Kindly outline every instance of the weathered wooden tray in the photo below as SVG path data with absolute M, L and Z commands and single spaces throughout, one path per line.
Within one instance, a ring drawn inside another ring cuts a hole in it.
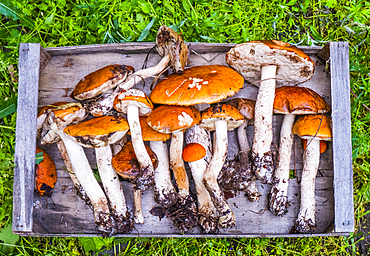
M 87 74 L 109 64 L 125 64 L 134 66 L 136 70 L 141 69 L 145 58 L 154 43 L 124 43 L 122 44 L 96 45 L 43 49 L 39 44 L 21 44 L 19 62 L 19 82 L 15 156 L 13 224 L 13 232 L 21 235 L 32 236 L 92 236 L 97 234 L 91 209 L 77 196 L 60 155 L 55 145 L 43 146 L 55 161 L 58 171 L 58 179 L 52 198 L 55 204 L 47 197 L 39 197 L 34 191 L 34 179 L 36 136 L 36 119 L 37 107 L 60 101 L 74 101 L 68 96 L 79 80 Z M 118 234 L 117 236 L 175 237 L 180 236 L 203 237 L 207 236 L 220 237 L 279 237 L 326 236 L 347 235 L 354 230 L 354 218 L 351 139 L 349 65 L 348 44 L 341 42 L 331 42 L 323 49 L 319 47 L 299 47 L 311 56 L 316 65 L 315 74 L 311 80 L 302 85 L 311 88 L 321 95 L 332 107 L 333 142 L 329 144 L 328 150 L 322 155 L 316 185 L 316 215 L 317 229 L 315 234 L 288 234 L 298 213 L 300 193 L 299 177 L 290 180 L 289 197 L 291 204 L 289 211 L 284 217 L 275 217 L 266 208 L 270 185 L 257 184 L 262 195 L 259 201 L 250 203 L 242 193 L 228 201 L 235 214 L 237 227 L 230 229 L 222 229 L 219 234 L 205 235 L 200 233 L 200 228 L 195 228 L 184 235 L 175 229 L 168 218 L 160 220 L 148 212 L 155 205 L 152 191 L 144 192 L 143 197 L 143 205 L 145 224 L 137 225 L 135 230 L 130 234 Z M 226 65 L 225 54 L 234 44 L 225 44 L 189 43 L 189 66 L 217 64 Z M 290 169 L 296 169 L 299 175 L 302 168 L 302 149 L 300 140 L 296 137 Z M 244 88 L 234 96 L 255 99 L 258 89 L 246 83 Z M 238 151 L 235 132 L 229 132 L 229 157 L 233 157 Z M 282 115 L 275 115 L 273 123 L 274 133 L 274 141 L 278 146 L 280 126 L 282 121 Z M 133 197 L 130 184 L 122 182 L 129 207 L 133 207 Z M 154 51 L 150 56 L 147 66 L 152 66 L 159 62 L 160 58 Z M 85 149 L 92 167 L 96 167 L 94 150 Z M 136 87 L 148 93 L 152 79 L 147 80 L 144 88 L 144 82 Z M 330 65 L 330 69 L 325 72 L 325 65 L 316 57 L 320 53 Z M 253 127 L 248 127 L 248 135 L 253 138 Z

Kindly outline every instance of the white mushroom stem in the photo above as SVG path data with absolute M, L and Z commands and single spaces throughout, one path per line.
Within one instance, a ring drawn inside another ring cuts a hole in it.
M 73 170 L 72 164 L 69 157 L 66 149 L 64 144 L 62 140 L 60 140 L 56 143 L 60 152 L 65 165 L 67 171 L 73 183 L 78 195 L 79 195 L 82 200 L 86 202 L 87 205 L 91 205 L 90 199 L 88 197 L 84 189 L 78 179 Z
M 110 146 L 107 146 L 95 148 L 96 157 L 99 174 L 106 194 L 110 203 L 110 205 L 114 215 L 118 218 L 123 218 L 124 220 L 127 216 L 127 209 L 126 202 L 122 187 L 116 172 L 112 167 L 112 152 Z
M 280 134 L 280 141 L 279 150 L 278 165 L 275 171 L 274 176 L 274 183 L 278 182 L 271 187 L 271 193 L 269 197 L 269 208 L 271 212 L 275 215 L 280 216 L 287 212 L 288 202 L 288 189 L 291 157 L 294 135 L 292 129 L 294 123 L 295 115 L 293 114 L 285 114 L 282 124 Z
M 82 147 L 67 137 L 63 131 L 57 128 L 57 125 L 54 123 L 50 123 L 50 128 L 56 132 L 64 143 L 72 165 L 75 174 L 80 182 L 91 202 L 93 209 L 95 221 L 98 226 L 98 230 L 107 234 L 111 235 L 115 233 L 115 224 L 110 214 L 110 211 L 108 205 L 108 201 L 103 191 L 95 178 L 86 156 Z
M 114 99 L 119 92 L 123 90 L 129 90 L 139 82 L 148 78 L 156 75 L 161 72 L 166 68 L 169 63 L 171 59 L 169 52 L 161 60 L 157 65 L 146 69 L 140 70 L 129 76 L 124 82 L 120 84 L 115 88 L 114 92 L 106 97 L 104 97 L 96 102 L 93 107 L 90 108 L 90 113 L 95 116 L 96 115 L 100 116 L 101 114 L 106 115 L 113 107 Z
M 166 142 L 162 141 L 150 141 L 150 147 L 156 155 L 158 159 L 158 166 L 154 172 L 154 179 L 155 187 L 154 185 L 155 195 L 155 199 L 161 206 L 167 207 L 171 205 L 176 202 L 176 194 L 175 189 L 171 181 L 169 166 L 169 159 L 167 146 Z
M 271 183 L 273 173 L 272 158 L 270 153 L 270 149 L 273 137 L 272 128 L 273 105 L 275 96 L 276 72 L 277 66 L 272 65 L 261 66 L 261 81 L 255 105 L 254 132 L 254 136 L 253 151 L 257 162 L 255 162 L 255 172 L 258 178 L 264 183 Z
M 221 170 L 227 155 L 227 147 L 228 143 L 227 130 L 227 121 L 223 120 L 218 120 L 215 122 L 216 132 L 216 145 L 214 148 L 214 153 L 210 162 L 204 174 L 204 182 L 207 189 L 210 194 L 212 201 L 219 213 L 219 223 L 221 227 L 231 227 L 235 225 L 235 219 L 234 214 L 231 209 L 223 195 L 219 186 L 217 182 L 217 178 Z
M 192 174 L 196 187 L 198 207 L 198 222 L 201 227 L 205 233 L 211 233 L 216 232 L 217 226 L 216 219 L 217 221 L 217 211 L 207 190 L 203 182 L 204 173 L 211 158 L 212 152 L 212 146 L 210 137 L 210 133 L 205 129 L 197 125 L 196 125 L 186 130 L 186 143 L 198 143 L 202 145 L 206 150 L 206 156 L 201 159 L 197 161 L 191 162 L 188 163 L 191 170 Z
M 134 188 L 134 220 L 136 224 L 144 224 L 144 219 L 142 207 L 142 203 L 141 190 L 137 189 Z
M 133 148 L 137 159 L 140 165 L 140 170 L 139 177 L 136 184 L 137 189 L 146 190 L 152 185 L 153 181 L 154 172 L 154 168 L 150 157 L 146 150 L 145 145 L 143 141 L 141 128 L 139 120 L 139 111 L 138 107 L 130 103 L 127 107 L 127 119 L 130 128 Z
M 184 136 L 183 131 L 177 131 L 172 133 L 171 139 L 170 150 L 170 160 L 171 168 L 173 172 L 177 185 L 179 191 L 178 194 L 179 197 L 182 198 L 189 196 L 189 181 L 185 168 L 184 162 L 182 159 L 182 153 Z
M 309 138 L 306 149 L 303 156 L 303 168 L 301 184 L 301 197 L 300 210 L 295 224 L 295 228 L 298 233 L 308 233 L 313 232 L 316 226 L 315 217 L 315 185 L 316 177 L 320 159 L 320 140 L 316 139 L 310 140 Z

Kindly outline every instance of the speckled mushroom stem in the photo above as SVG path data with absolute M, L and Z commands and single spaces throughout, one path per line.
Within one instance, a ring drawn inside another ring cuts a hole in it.
M 153 183 L 154 175 L 154 168 L 151 159 L 146 150 L 145 145 L 143 141 L 141 128 L 139 120 L 139 111 L 138 107 L 130 103 L 127 107 L 127 121 L 128 121 L 131 133 L 132 143 L 134 150 L 135 154 L 140 165 L 140 172 L 135 179 L 135 185 L 136 189 L 145 190 L 149 189 Z
M 158 166 L 154 172 L 154 181 L 155 185 L 154 186 L 155 198 L 156 202 L 164 207 L 168 207 L 176 202 L 177 194 L 173 185 L 171 181 L 169 166 L 169 159 L 167 145 L 164 141 L 150 141 L 150 147 L 156 155 L 158 159 Z
M 110 146 L 106 146 L 95 148 L 96 157 L 99 174 L 107 197 L 109 201 L 112 215 L 116 222 L 117 228 L 117 233 L 127 233 L 131 231 L 133 226 L 132 225 L 129 212 L 127 211 L 127 207 L 125 198 L 121 184 L 116 172 L 112 167 L 112 152 Z
M 249 161 L 249 156 L 248 155 L 251 148 L 248 141 L 247 131 L 248 125 L 249 120 L 245 120 L 245 121 L 237 130 L 238 141 L 240 149 L 239 155 L 239 159 L 243 161 L 245 161 L 244 159 L 248 159 L 247 161 Z M 253 177 L 246 185 L 245 191 L 247 195 L 249 201 L 253 202 L 258 200 L 261 195 L 258 190 L 258 188 L 255 177 L 254 179 Z
M 89 206 L 91 206 L 91 202 L 84 189 L 78 179 L 73 170 L 72 164 L 69 157 L 66 149 L 64 144 L 62 140 L 60 140 L 56 143 L 60 152 L 65 165 L 67 171 L 73 183 L 76 190 L 78 196 Z
M 221 170 L 226 158 L 227 152 L 228 139 L 227 134 L 227 122 L 223 120 L 215 120 L 216 134 L 216 144 L 212 158 L 204 174 L 204 179 L 203 181 L 219 214 L 219 223 L 220 227 L 227 228 L 235 226 L 235 219 L 234 214 L 231 209 L 223 195 L 221 190 L 217 182 L 217 178 Z
M 316 227 L 315 216 L 315 185 L 316 177 L 320 159 L 320 140 L 316 139 L 308 140 L 308 144 L 303 156 L 303 162 L 304 164 L 302 173 L 301 188 L 301 198 L 300 209 L 297 220 L 296 219 L 294 229 L 296 233 L 310 233 L 314 231 Z
M 188 163 L 190 167 L 194 181 L 196 186 L 198 207 L 198 224 L 201 228 L 204 233 L 213 233 L 217 232 L 217 211 L 205 186 L 203 182 L 204 173 L 210 160 L 212 156 L 212 145 L 209 131 L 196 125 L 188 129 L 185 134 L 185 139 L 187 144 L 192 143 L 198 143 L 202 145 L 206 150 L 206 156 L 200 160 Z
M 275 93 L 275 87 L 276 81 L 275 81 L 277 66 L 272 65 L 261 66 L 261 81 L 255 105 L 254 132 L 254 141 L 253 145 L 254 161 L 254 171 L 259 180 L 263 183 L 271 184 L 274 170 L 274 166 L 272 154 L 270 150 L 273 136 L 272 127 L 273 105 Z
M 110 94 L 105 97 L 103 97 L 99 100 L 89 106 L 89 111 L 92 115 L 97 116 L 106 115 L 113 107 L 114 99 L 120 91 L 127 90 L 131 89 L 137 83 L 148 78 L 156 75 L 161 72 L 166 68 L 170 61 L 170 54 L 166 54 L 156 66 L 141 70 L 138 71 L 131 75 L 122 83 L 117 86 L 113 93 Z
M 271 193 L 269 195 L 269 209 L 274 215 L 281 216 L 287 212 L 287 207 L 289 206 L 288 199 L 288 193 L 289 177 L 292 148 L 294 136 L 292 129 L 294 123 L 295 115 L 293 114 L 285 114 L 281 128 L 280 137 L 278 164 L 274 174 L 274 184 L 271 189 Z
M 134 188 L 134 220 L 136 224 L 144 224 L 144 219 L 142 207 L 142 197 L 141 190 L 137 189 Z
M 62 130 L 58 129 L 56 124 L 50 121 L 50 128 L 56 132 L 64 143 L 68 154 L 72 164 L 73 170 L 75 174 L 80 182 L 90 200 L 93 207 L 94 217 L 99 231 L 108 236 L 115 234 L 116 232 L 115 222 L 111 215 L 109 210 L 108 201 L 103 191 L 95 178 L 86 156 L 82 147 L 78 144 L 68 138 Z

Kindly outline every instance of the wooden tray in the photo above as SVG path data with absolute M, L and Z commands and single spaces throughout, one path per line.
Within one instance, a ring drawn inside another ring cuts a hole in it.
M 19 75 L 14 180 L 13 232 L 24 236 L 89 236 L 100 235 L 96 232 L 92 211 L 76 194 L 56 145 L 42 146 L 49 153 L 56 163 L 58 171 L 58 179 L 52 198 L 56 205 L 48 197 L 40 197 L 34 191 L 35 148 L 37 143 L 36 136 L 36 121 L 37 107 L 60 101 L 74 101 L 68 96 L 80 79 L 89 73 L 109 64 L 124 64 L 134 66 L 136 70 L 141 69 L 144 59 L 155 43 L 123 43 L 118 44 L 94 45 L 43 49 L 39 44 L 21 44 L 19 51 Z M 299 179 L 302 166 L 302 157 L 303 151 L 299 138 L 295 138 L 291 164 L 291 169 L 297 169 L 297 178 L 291 179 L 288 194 L 291 205 L 287 214 L 282 217 L 273 216 L 266 208 L 270 185 L 257 183 L 262 196 L 259 201 L 253 203 L 248 201 L 243 192 L 228 201 L 235 214 L 237 227 L 230 229 L 221 229 L 219 234 L 204 235 L 198 227 L 185 234 L 175 230 L 168 218 L 159 219 L 148 212 L 156 205 L 153 199 L 153 191 L 143 192 L 143 205 L 145 224 L 135 226 L 137 230 L 129 234 L 116 234 L 120 236 L 175 237 L 179 236 L 200 237 L 277 237 L 330 236 L 347 235 L 354 230 L 354 217 L 350 109 L 349 56 L 347 42 L 330 42 L 324 47 L 298 47 L 310 55 L 316 64 L 315 73 L 311 80 L 301 85 L 316 90 L 332 107 L 331 113 L 333 128 L 333 142 L 329 144 L 328 150 L 321 157 L 318 175 L 316 182 L 316 215 L 317 229 L 314 234 L 288 234 L 298 214 L 300 193 Z M 225 61 L 225 54 L 234 44 L 189 43 L 189 66 L 217 64 L 227 65 Z M 243 89 L 234 96 L 255 99 L 259 88 L 246 84 Z M 274 115 L 273 121 L 274 139 L 275 144 L 279 145 L 279 133 L 283 115 Z M 238 151 L 235 131 L 230 131 L 228 156 L 232 158 Z M 133 206 L 133 197 L 130 184 L 122 182 L 130 210 Z M 155 51 L 150 54 L 147 67 L 154 66 L 161 59 Z M 85 149 L 92 167 L 96 168 L 94 150 Z M 143 90 L 148 94 L 152 79 L 148 79 L 145 84 L 141 83 L 135 87 Z M 325 71 L 325 64 L 318 60 L 318 53 L 330 65 L 330 69 Z M 253 138 L 253 127 L 249 126 L 248 135 Z

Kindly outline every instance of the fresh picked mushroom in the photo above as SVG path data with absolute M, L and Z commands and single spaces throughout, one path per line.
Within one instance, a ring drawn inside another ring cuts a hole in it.
M 132 143 L 133 142 L 129 141 L 124 144 L 122 148 L 112 159 L 112 166 L 114 169 L 123 179 L 135 184 L 135 178 L 139 175 L 140 171 L 140 165 L 136 157 Z M 134 217 L 135 223 L 140 224 L 144 224 L 144 219 L 142 207 L 141 195 L 141 191 L 134 186 Z M 158 164 L 158 159 L 156 155 L 149 147 L 145 145 L 146 150 L 151 159 L 154 168 L 157 168 Z
M 51 197 L 53 191 L 51 190 L 54 188 L 55 184 L 57 181 L 57 173 L 56 168 L 54 162 L 47 152 L 44 150 L 38 147 L 36 147 L 36 154 L 42 152 L 42 155 L 43 159 L 40 163 L 36 164 L 35 173 L 36 171 L 35 180 L 35 189 L 38 193 L 40 196 L 45 195 L 49 197 Z
M 243 98 L 234 98 L 224 103 L 230 105 L 239 110 L 239 111 L 245 119 L 245 122 L 237 128 L 237 136 L 240 150 L 235 160 L 226 160 L 218 178 L 219 185 L 225 190 L 234 191 L 245 191 L 249 201 L 257 201 L 261 195 L 258 191 L 258 188 L 252 171 L 251 160 L 251 148 L 248 141 L 247 131 L 248 124 L 254 117 L 254 109 L 255 101 Z
M 219 227 L 228 228 L 235 226 L 235 219 L 234 214 L 223 195 L 217 181 L 217 178 L 222 168 L 227 155 L 228 136 L 226 131 L 232 130 L 240 126 L 244 122 L 244 118 L 236 108 L 226 104 L 218 104 L 203 111 L 202 112 L 202 119 L 200 125 L 200 127 L 216 132 L 216 138 L 213 155 L 211 160 L 205 171 L 203 181 L 219 214 Z
M 127 119 L 130 129 L 131 137 L 136 156 L 140 164 L 141 168 L 140 174 L 136 178 L 136 183 L 137 189 L 143 190 L 147 190 L 154 182 L 154 168 L 152 164 L 151 160 L 145 149 L 139 117 L 139 116 L 147 115 L 151 113 L 154 107 L 150 99 L 146 96 L 144 92 L 136 89 L 130 89 L 128 90 L 119 92 L 115 98 L 113 105 L 116 110 L 122 113 L 127 114 Z
M 218 230 L 217 225 L 218 220 L 217 215 L 217 211 L 203 182 L 204 173 L 212 156 L 212 146 L 210 132 L 196 125 L 186 130 L 185 135 L 186 145 L 183 150 L 182 155 L 183 160 L 188 163 L 189 167 L 190 167 L 195 184 L 197 193 L 198 213 L 198 224 L 204 233 L 217 233 Z
M 273 105 L 275 93 L 275 85 L 295 85 L 300 84 L 308 80 L 312 77 L 314 69 L 314 63 L 305 53 L 294 46 L 284 42 L 273 40 L 265 41 L 252 41 L 240 44 L 230 49 L 226 55 L 226 63 L 243 75 L 244 79 L 250 83 L 259 86 L 255 107 L 254 130 L 254 141 L 253 145 L 254 161 L 253 168 L 258 178 L 264 183 L 271 184 L 275 167 L 271 150 L 271 145 L 273 137 L 272 128 Z
M 311 233 L 316 229 L 315 206 L 315 184 L 317 172 L 320 160 L 320 140 L 328 141 L 332 140 L 331 121 L 330 117 L 323 115 L 306 115 L 299 118 L 295 123 L 293 127 L 293 133 L 308 141 L 306 149 L 303 156 L 303 168 L 301 182 L 301 198 L 299 214 L 291 231 L 293 233 Z
M 117 86 L 113 93 L 102 98 L 89 105 L 88 110 L 93 115 L 106 115 L 113 107 L 113 102 L 119 92 L 123 90 L 129 90 L 139 82 L 146 79 L 157 75 L 165 71 L 168 65 L 170 65 L 175 73 L 182 73 L 187 60 L 188 50 L 186 45 L 179 34 L 167 27 L 161 26 L 158 31 L 157 36 L 157 50 L 159 53 L 164 55 L 159 63 L 155 66 L 137 71 L 128 77 L 124 82 Z
M 172 205 L 167 210 L 167 214 L 174 223 L 174 226 L 184 232 L 194 227 L 197 223 L 197 219 L 196 206 L 189 192 L 189 180 L 187 175 L 182 157 L 182 153 L 184 136 L 184 131 L 198 123 L 200 119 L 200 112 L 195 107 L 175 106 L 167 106 L 163 105 L 154 109 L 149 115 L 147 119 L 148 125 L 158 132 L 165 133 L 172 133 L 170 148 L 170 165 L 175 178 L 178 190 L 178 194 L 177 203 Z
M 331 110 L 329 106 L 316 92 L 308 88 L 293 86 L 283 86 L 276 89 L 275 93 L 274 108 L 274 113 L 279 114 L 284 114 L 284 118 L 281 126 L 279 151 L 278 160 L 278 164 L 274 174 L 274 181 L 269 196 L 269 202 L 268 207 L 274 215 L 281 216 L 286 213 L 289 205 L 288 198 L 289 173 L 290 169 L 291 155 L 294 135 L 292 129 L 296 114 L 297 115 L 314 114 L 325 113 Z
M 50 110 L 43 127 L 49 131 L 44 130 L 45 136 L 42 137 L 42 140 L 53 140 L 56 133 L 63 142 L 71 162 L 74 173 L 84 189 L 91 202 L 93 209 L 95 221 L 99 231 L 108 236 L 112 235 L 116 233 L 116 226 L 113 217 L 111 216 L 107 198 L 104 193 L 99 184 L 96 180 L 82 146 L 76 143 L 67 136 L 63 131 L 66 126 L 72 123 L 76 120 L 82 119 L 86 116 L 86 112 L 80 103 L 69 103 Z
M 117 233 L 127 233 L 131 231 L 133 227 L 129 212 L 128 212 L 125 198 L 121 184 L 115 171 L 112 167 L 112 153 L 110 145 L 121 139 L 127 132 L 129 128 L 127 120 L 119 116 L 115 117 L 111 116 L 104 116 L 102 117 L 94 118 L 77 124 L 68 126 L 64 130 L 68 137 L 84 147 L 91 148 L 95 148 L 96 160 L 99 173 L 105 192 L 109 201 L 110 209 L 116 225 Z

